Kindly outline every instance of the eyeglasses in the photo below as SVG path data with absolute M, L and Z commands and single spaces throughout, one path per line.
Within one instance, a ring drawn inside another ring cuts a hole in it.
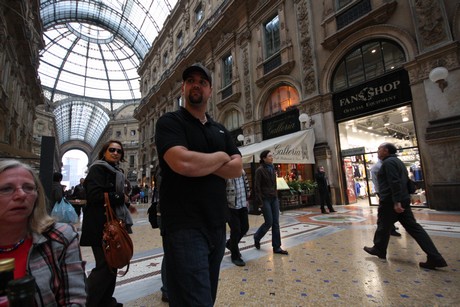
M 12 185 L 10 185 L 0 186 L 0 195 L 10 196 L 14 194 L 17 190 L 21 189 L 24 193 L 28 194 L 32 194 L 38 191 L 35 185 L 29 184 L 25 184 L 20 187 L 16 187 Z
M 108 148 L 108 151 L 111 153 L 117 152 L 118 154 L 122 154 L 123 151 L 121 149 L 113 148 Z

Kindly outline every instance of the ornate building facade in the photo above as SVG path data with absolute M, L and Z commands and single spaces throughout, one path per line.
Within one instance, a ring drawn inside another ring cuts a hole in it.
M 39 153 L 34 142 L 34 121 L 36 117 L 35 107 L 44 102 L 40 81 L 38 77 L 39 51 L 44 45 L 42 37 L 43 31 L 39 13 L 39 0 L 35 1 L 1 1 L 0 6 L 0 61 L 0 155 L 4 158 L 9 157 L 23 159 L 34 164 L 39 163 Z
M 213 76 L 213 93 L 208 112 L 236 135 L 243 134 L 242 152 L 246 146 L 266 143 L 270 139 L 289 135 L 302 128 L 295 122 L 298 115 L 304 113 L 302 123 L 314 131 L 314 164 L 293 163 L 279 168 L 279 175 L 284 177 L 292 169 L 300 171 L 304 178 L 311 178 L 314 166 L 323 165 L 328 171 L 335 204 L 348 204 L 366 198 L 375 205 L 375 193 L 368 170 L 376 161 L 377 146 L 383 142 L 393 142 L 398 146 L 400 155 L 418 186 L 418 192 L 413 197 L 413 205 L 427 206 L 439 210 L 458 210 L 457 194 L 460 189 L 460 165 L 456 157 L 460 150 L 459 58 L 460 6 L 458 1 L 413 0 L 397 1 L 376 0 L 310 1 L 295 0 L 277 1 L 180 1 L 140 67 L 142 100 L 134 115 L 139 120 L 141 164 L 154 164 L 157 158 L 153 139 L 156 119 L 166 112 L 176 110 L 181 103 L 181 73 L 186 66 L 199 61 L 211 69 Z

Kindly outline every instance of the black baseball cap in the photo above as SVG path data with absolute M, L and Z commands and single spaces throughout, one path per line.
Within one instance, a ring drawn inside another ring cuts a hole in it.
M 185 69 L 182 75 L 183 81 L 193 72 L 197 72 L 201 73 L 210 84 L 212 87 L 212 78 L 210 73 L 208 69 L 201 64 L 199 63 L 195 63 Z

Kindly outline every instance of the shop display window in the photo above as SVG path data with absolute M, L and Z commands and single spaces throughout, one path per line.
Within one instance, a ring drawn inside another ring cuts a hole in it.
M 338 124 L 342 156 L 343 172 L 346 183 L 346 189 L 347 203 L 352 204 L 361 200 L 368 201 L 370 205 L 378 205 L 378 197 L 372 175 L 371 169 L 377 162 L 377 148 L 381 143 L 390 142 L 396 145 L 398 149 L 398 156 L 406 165 L 410 178 L 414 180 L 418 189 L 411 197 L 412 206 L 426 206 L 425 187 L 422 168 L 412 116 L 410 105 L 343 122 Z

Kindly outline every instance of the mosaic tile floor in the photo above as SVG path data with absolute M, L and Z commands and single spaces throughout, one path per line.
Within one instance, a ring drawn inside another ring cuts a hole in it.
M 289 251 L 289 256 L 276 255 L 272 253 L 270 232 L 261 240 L 261 250 L 254 249 L 252 235 L 263 221 L 262 216 L 250 215 L 250 230 L 240 245 L 243 258 L 246 262 L 246 267 L 236 267 L 231 263 L 228 250 L 223 260 L 216 306 L 426 306 L 460 306 L 460 219 L 460 212 L 442 212 L 419 208 L 413 209 L 418 222 L 425 228 L 448 263 L 448 267 L 433 271 L 419 268 L 418 262 L 426 260 L 425 255 L 416 243 L 397 222 L 403 237 L 391 237 L 386 261 L 367 254 L 361 249 L 366 245 L 371 246 L 375 227 L 377 207 L 359 206 L 336 206 L 337 213 L 325 215 L 320 214 L 319 208 L 311 207 L 283 212 L 280 219 L 283 248 Z M 135 220 L 133 239 L 135 248 L 135 255 L 128 274 L 117 279 L 116 298 L 126 306 L 167 306 L 161 299 L 160 267 L 162 258 L 161 238 L 158 230 L 151 229 L 146 216 L 146 205 L 140 205 Z M 94 265 L 90 249 L 81 248 L 89 272 Z

